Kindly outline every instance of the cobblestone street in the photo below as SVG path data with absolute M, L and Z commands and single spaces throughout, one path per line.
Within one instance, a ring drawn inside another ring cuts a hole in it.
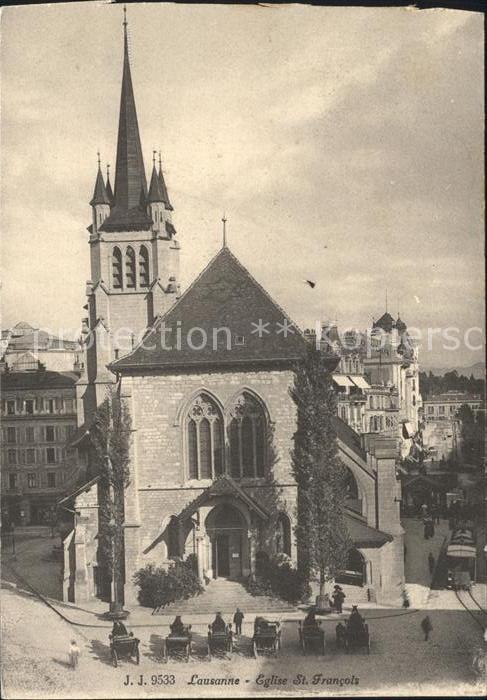
M 70 625 L 40 601 L 20 592 L 4 589 L 2 610 L 3 658 L 3 683 L 7 697 L 78 697 L 88 692 L 92 698 L 194 695 L 202 692 L 202 686 L 190 684 L 192 679 L 239 679 L 239 685 L 204 686 L 204 696 L 243 694 L 250 691 L 272 695 L 279 691 L 328 694 L 385 691 L 388 687 L 396 694 L 418 693 L 439 693 L 481 694 L 471 666 L 474 649 L 482 642 L 480 629 L 465 611 L 430 611 L 434 631 L 429 642 L 424 642 L 420 629 L 421 611 L 365 610 L 372 640 L 370 656 L 360 650 L 347 654 L 336 649 L 334 639 L 335 621 L 325 622 L 327 651 L 324 657 L 311 654 L 304 657 L 299 647 L 296 621 L 283 621 L 282 651 L 277 658 L 261 657 L 253 659 L 250 652 L 250 621 L 245 625 L 231 660 L 214 658 L 209 662 L 206 656 L 206 632 L 208 620 L 187 619 L 193 623 L 195 650 L 189 663 L 173 658 L 166 664 L 161 662 L 162 639 L 168 632 L 168 619 L 155 620 L 152 627 L 145 625 L 131 628 L 141 641 L 141 666 L 123 660 L 118 669 L 112 668 L 108 640 L 109 627 L 106 622 L 94 620 L 91 627 Z M 67 665 L 68 644 L 71 638 L 76 639 L 82 652 L 79 668 L 73 672 Z M 339 680 L 312 685 L 320 673 L 320 678 Z M 128 673 L 134 686 L 124 686 Z M 264 677 L 275 681 L 264 686 Z M 142 673 L 146 685 L 138 685 Z M 286 683 L 276 685 L 277 679 L 285 679 Z

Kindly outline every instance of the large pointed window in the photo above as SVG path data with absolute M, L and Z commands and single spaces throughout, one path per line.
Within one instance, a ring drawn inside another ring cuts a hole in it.
M 149 257 L 147 249 L 143 244 L 139 251 L 139 283 L 140 287 L 144 288 L 149 286 Z
M 265 415 L 262 407 L 258 401 L 248 393 L 244 392 L 238 398 L 230 412 L 230 420 L 228 433 L 230 446 L 230 467 L 231 475 L 236 478 L 245 477 L 264 477 L 266 458 L 266 424 Z
M 122 278 L 122 255 L 120 250 L 118 247 L 114 247 L 112 253 L 112 273 L 113 289 L 122 289 L 123 285 Z
M 135 260 L 135 254 L 133 248 L 129 246 L 126 251 L 125 260 L 125 265 L 126 287 L 129 288 L 135 288 L 136 269 Z
M 215 402 L 207 394 L 200 394 L 193 402 L 187 415 L 187 441 L 188 475 L 190 479 L 213 479 L 223 473 L 224 469 L 223 442 L 223 421 L 221 413 Z

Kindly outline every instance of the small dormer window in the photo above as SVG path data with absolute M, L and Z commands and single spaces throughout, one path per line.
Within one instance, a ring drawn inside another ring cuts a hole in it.
M 245 344 L 245 336 L 243 335 L 235 335 L 234 338 L 234 344 L 237 346 L 244 346 Z

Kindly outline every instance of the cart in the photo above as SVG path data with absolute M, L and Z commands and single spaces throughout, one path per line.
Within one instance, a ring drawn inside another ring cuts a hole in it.
M 109 635 L 110 643 L 110 650 L 113 664 L 115 668 L 118 666 L 118 662 L 121 657 L 129 657 L 130 659 L 134 659 L 136 664 L 139 664 L 140 660 L 139 646 L 140 640 L 133 636 L 133 632 L 127 635 Z
M 321 622 L 318 621 L 316 625 L 306 625 L 300 621 L 298 630 L 300 643 L 303 653 L 306 654 L 307 650 L 313 648 L 318 649 L 320 653 L 325 654 L 325 633 L 323 629 L 321 629 Z
M 281 636 L 280 621 L 269 621 L 263 620 L 259 622 L 256 621 L 254 628 L 254 634 L 252 640 L 252 647 L 254 658 L 257 658 L 259 653 L 270 653 L 277 656 L 277 654 L 281 647 Z
M 173 654 L 178 654 L 183 656 L 186 662 L 188 662 L 192 651 L 192 642 L 191 625 L 184 628 L 184 632 L 175 634 L 176 633 L 170 633 L 165 639 L 163 643 L 162 658 L 164 662 L 167 662 L 170 655 Z
M 364 623 L 362 630 L 350 630 L 348 626 L 344 626 L 341 623 L 337 625 L 336 632 L 337 647 L 342 647 L 348 652 L 354 648 L 366 647 L 368 655 L 370 653 L 370 638 L 368 625 Z
M 208 658 L 211 662 L 211 655 L 217 650 L 232 653 L 233 649 L 233 636 L 231 624 L 227 624 L 224 631 L 212 631 L 211 625 L 208 625 Z

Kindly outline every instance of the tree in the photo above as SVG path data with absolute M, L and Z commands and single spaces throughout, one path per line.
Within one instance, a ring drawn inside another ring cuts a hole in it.
M 464 458 L 464 462 L 476 465 L 481 465 L 484 454 L 485 434 L 485 426 L 482 412 L 479 411 L 476 417 L 470 407 L 466 403 L 459 408 L 458 417 L 461 422 L 462 452 Z
M 100 479 L 99 490 L 99 554 L 112 585 L 112 605 L 115 610 L 123 605 L 124 577 L 124 511 L 125 491 L 130 482 L 130 454 L 131 420 L 128 408 L 120 396 L 119 390 L 110 390 L 107 397 L 97 410 L 93 426 L 90 431 L 91 441 L 93 445 Z
M 298 489 L 297 524 L 295 530 L 298 548 L 298 568 L 308 581 L 315 575 L 319 579 L 321 597 L 325 594 L 326 581 L 333 579 L 338 571 L 344 568 L 351 545 L 345 522 L 346 471 L 338 456 L 338 446 L 333 421 L 336 410 L 336 398 L 330 374 L 326 367 L 322 353 L 310 344 L 305 358 L 296 368 L 294 385 L 291 394 L 297 407 L 297 429 L 294 435 L 294 447 L 292 457 L 292 466 Z

